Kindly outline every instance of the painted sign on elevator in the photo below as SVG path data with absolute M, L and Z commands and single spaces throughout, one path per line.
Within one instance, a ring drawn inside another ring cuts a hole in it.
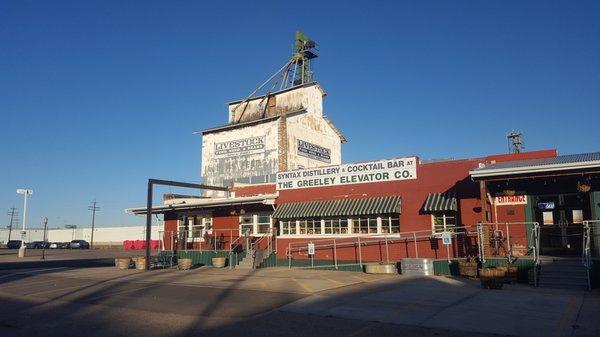
M 417 179 L 416 157 L 408 157 L 394 159 L 343 165 L 299 170 L 282 172 L 277 173 L 277 190 L 281 190 L 316 187 L 368 183 Z

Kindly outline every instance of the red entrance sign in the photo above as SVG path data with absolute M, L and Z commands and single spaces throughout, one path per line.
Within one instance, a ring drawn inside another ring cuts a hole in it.
M 527 196 L 525 195 L 516 195 L 514 196 L 499 196 L 495 197 L 494 201 L 495 205 L 501 206 L 504 205 L 512 205 L 527 204 Z

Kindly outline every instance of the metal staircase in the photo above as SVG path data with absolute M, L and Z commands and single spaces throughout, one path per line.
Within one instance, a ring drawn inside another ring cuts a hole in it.
M 539 286 L 549 288 L 557 288 L 579 290 L 591 290 L 591 286 L 590 271 L 592 266 L 591 253 L 591 240 L 592 232 L 590 224 L 598 221 L 584 221 L 583 225 L 582 240 L 583 238 L 581 259 L 577 258 L 557 258 L 545 257 L 541 258 L 540 272 L 539 277 Z
M 246 255 L 239 263 L 235 268 L 242 269 L 255 269 L 259 267 L 263 261 L 267 259 L 271 254 L 274 250 L 274 237 L 271 232 L 268 232 L 250 242 L 247 246 L 247 250 Z
M 539 274 L 539 287 L 546 288 L 554 288 L 578 290 L 589 290 L 589 285 L 588 270 L 585 265 L 582 264 L 579 258 L 563 258 L 541 257 L 541 266 Z

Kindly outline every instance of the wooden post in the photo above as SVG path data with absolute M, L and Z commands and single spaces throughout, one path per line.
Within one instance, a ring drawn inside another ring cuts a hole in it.
M 487 217 L 487 191 L 486 184 L 484 180 L 483 180 L 479 182 L 480 188 L 480 196 L 481 206 L 482 222 L 485 223 L 489 221 Z

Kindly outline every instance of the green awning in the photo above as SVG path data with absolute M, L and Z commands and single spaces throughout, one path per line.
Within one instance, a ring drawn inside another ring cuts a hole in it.
M 318 218 L 326 217 L 345 216 L 375 215 L 380 214 L 397 214 L 401 212 L 401 200 L 400 196 L 390 196 L 386 197 L 380 197 L 368 198 L 329 200 L 285 203 L 279 204 L 273 215 L 274 218 L 281 219 Z
M 454 193 L 432 193 L 428 195 L 428 196 L 423 207 L 423 212 L 433 212 L 452 211 L 456 211 L 458 210 L 456 197 Z

